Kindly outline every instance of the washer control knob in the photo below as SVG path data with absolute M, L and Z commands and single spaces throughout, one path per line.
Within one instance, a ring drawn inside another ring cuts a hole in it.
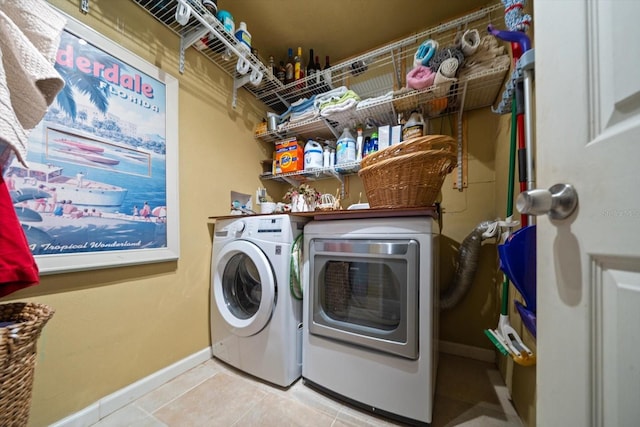
M 235 223 L 235 230 L 234 230 L 236 234 L 240 234 L 241 233 L 245 230 L 246 226 L 245 222 L 243 221 L 239 221 Z

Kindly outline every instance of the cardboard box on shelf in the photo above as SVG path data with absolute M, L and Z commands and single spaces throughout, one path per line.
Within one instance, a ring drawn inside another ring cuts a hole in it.
M 385 149 L 391 145 L 391 126 L 389 125 L 378 126 L 378 144 L 379 150 Z
M 400 143 L 402 140 L 402 126 L 400 125 L 393 125 L 391 129 L 390 141 L 390 145 L 394 145 Z
M 275 161 L 279 164 L 281 172 L 283 173 L 300 171 L 304 169 L 304 151 L 301 142 L 300 144 L 295 137 L 276 142 L 275 147 Z

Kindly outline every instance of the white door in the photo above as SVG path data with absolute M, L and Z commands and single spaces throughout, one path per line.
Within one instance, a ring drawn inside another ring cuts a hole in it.
M 640 48 L 636 31 L 640 14 L 640 0 L 535 0 L 533 17 L 535 26 L 536 162 L 537 188 L 548 188 L 557 183 L 570 183 L 577 189 L 579 201 L 577 211 L 566 220 L 550 220 L 546 215 L 538 217 L 537 262 L 538 309 L 537 360 L 537 426 L 639 426 L 640 422 L 640 175 Z

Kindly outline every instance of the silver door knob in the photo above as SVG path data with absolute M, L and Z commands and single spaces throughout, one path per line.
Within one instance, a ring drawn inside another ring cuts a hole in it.
M 564 219 L 570 216 L 574 211 L 578 203 L 578 197 L 575 188 L 569 184 L 555 184 L 547 190 L 541 189 L 528 190 L 519 194 L 516 200 L 516 208 L 521 213 L 531 215 L 539 215 L 546 214 L 553 219 Z

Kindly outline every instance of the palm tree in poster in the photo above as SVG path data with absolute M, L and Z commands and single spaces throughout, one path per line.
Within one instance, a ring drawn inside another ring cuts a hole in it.
M 75 121 L 78 113 L 76 101 L 74 95 L 74 89 L 88 96 L 91 103 L 102 113 L 106 113 L 108 109 L 110 93 L 108 83 L 101 74 L 96 76 L 92 73 L 87 73 L 80 70 L 74 65 L 70 67 L 62 65 L 57 61 L 54 66 L 66 83 L 64 87 L 58 94 L 55 100 L 63 112 Z M 74 58 L 83 57 L 88 59 L 91 64 L 102 64 L 106 68 L 118 64 L 124 71 L 125 65 L 114 59 L 114 58 L 68 32 L 63 32 L 60 47 L 64 46 L 73 52 Z

